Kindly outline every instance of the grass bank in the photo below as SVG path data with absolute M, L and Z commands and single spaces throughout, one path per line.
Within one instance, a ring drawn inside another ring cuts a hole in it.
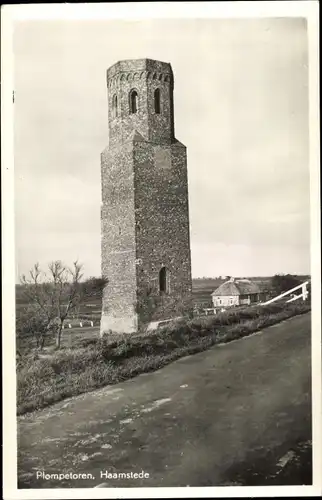
M 42 408 L 69 397 L 94 390 L 103 386 L 118 383 L 142 373 L 156 370 L 183 356 L 203 351 L 216 344 L 230 341 L 243 337 L 296 315 L 310 311 L 310 304 L 303 303 L 277 304 L 250 307 L 240 310 L 231 310 L 214 316 L 177 321 L 149 335 L 123 335 L 114 340 L 109 338 L 86 340 L 81 348 L 63 349 L 45 357 L 34 353 L 24 357 L 17 365 L 17 411 L 19 415 Z

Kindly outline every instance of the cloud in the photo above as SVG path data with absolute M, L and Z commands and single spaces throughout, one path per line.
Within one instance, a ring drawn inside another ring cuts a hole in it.
M 271 19 L 121 21 L 49 21 L 16 23 L 14 40 L 15 60 L 15 157 L 17 260 L 21 271 L 36 260 L 45 261 L 49 258 L 73 259 L 80 253 L 86 262 L 87 273 L 100 273 L 100 154 L 108 142 L 106 69 L 119 59 L 147 57 L 171 62 L 175 77 L 175 135 L 187 146 L 193 274 L 214 274 L 269 274 L 275 270 L 307 272 L 309 259 L 309 200 L 307 34 L 303 19 Z M 230 266 L 237 272 L 223 271 Z

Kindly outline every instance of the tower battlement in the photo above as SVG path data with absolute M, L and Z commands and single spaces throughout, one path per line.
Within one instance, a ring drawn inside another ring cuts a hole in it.
M 111 66 L 106 72 L 108 85 L 116 84 L 123 80 L 132 78 L 136 79 L 140 78 L 144 78 L 173 81 L 173 74 L 171 64 L 164 62 L 148 59 L 131 59 L 120 61 Z

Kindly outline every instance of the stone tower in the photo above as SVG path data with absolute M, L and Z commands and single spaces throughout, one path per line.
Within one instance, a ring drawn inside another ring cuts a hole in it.
M 103 296 L 101 324 L 101 334 L 110 330 L 128 333 L 136 331 L 144 323 L 148 321 L 151 304 L 151 299 L 169 297 L 173 304 L 178 303 L 191 294 L 191 267 L 186 147 L 175 138 L 174 129 L 173 92 L 174 82 L 171 64 L 148 59 L 119 61 L 107 70 L 109 145 L 101 155 L 102 202 L 101 211 L 101 231 L 102 275 L 108 279 Z

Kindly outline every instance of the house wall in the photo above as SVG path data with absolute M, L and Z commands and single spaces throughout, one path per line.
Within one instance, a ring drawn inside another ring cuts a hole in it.
M 235 296 L 212 296 L 212 299 L 214 307 L 221 307 L 219 306 L 228 307 L 235 306 L 239 305 L 239 296 L 237 295 Z
M 212 300 L 213 304 L 214 307 L 218 307 L 222 306 L 225 307 L 229 307 L 241 305 L 250 305 L 259 302 L 260 298 L 260 294 L 249 294 L 247 295 L 225 296 L 212 296 Z
M 259 302 L 259 294 L 255 293 L 257 294 L 254 294 L 240 295 L 240 305 L 249 305 L 254 304 Z
M 251 301 L 251 296 L 247 295 L 241 295 L 240 298 L 240 305 L 250 305 Z

